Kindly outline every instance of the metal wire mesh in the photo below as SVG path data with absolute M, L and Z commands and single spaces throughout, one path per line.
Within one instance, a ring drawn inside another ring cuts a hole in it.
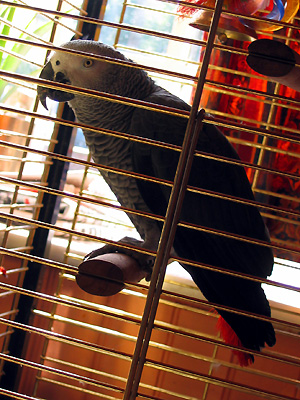
M 191 103 L 203 61 L 202 52 L 208 45 L 208 36 L 188 25 L 189 21 L 177 19 L 177 1 L 104 1 L 99 15 L 91 18 L 87 11 L 95 5 L 93 1 L 62 1 L 45 3 L 29 1 L 0 2 L 1 86 L 0 192 L 1 242 L 1 265 L 7 270 L 7 279 L 1 276 L 1 308 L 0 323 L 1 369 L 2 373 L 0 393 L 4 398 L 31 399 L 93 398 L 114 399 L 125 398 L 130 389 L 128 381 L 149 288 L 148 283 L 129 284 L 117 295 L 105 298 L 84 293 L 76 284 L 75 275 L 85 254 L 105 243 L 113 243 L 125 236 L 138 236 L 126 214 L 138 212 L 120 206 L 97 171 L 108 169 L 92 162 L 81 134 L 82 124 L 65 119 L 62 107 L 51 102 L 48 113 L 38 103 L 36 96 L 37 75 L 44 64 L 49 51 L 72 37 L 81 37 L 84 24 L 96 27 L 95 39 L 111 44 L 137 62 L 137 66 L 146 70 L 157 82 Z M 258 354 L 252 367 L 243 368 L 238 365 L 230 347 L 221 340 L 215 328 L 217 314 L 177 263 L 169 266 L 157 307 L 156 315 L 136 397 L 144 399 L 291 399 L 299 398 L 299 284 L 299 246 L 296 238 L 299 225 L 299 166 L 299 128 L 292 120 L 297 118 L 299 99 L 296 93 L 243 68 L 246 52 L 240 41 L 229 40 L 225 44 L 215 40 L 200 104 L 206 110 L 205 121 L 219 126 L 238 150 L 242 161 L 234 161 L 245 168 L 256 197 L 255 203 L 271 227 L 271 245 L 277 257 L 275 272 L 269 281 L 247 276 L 243 277 L 263 282 L 272 307 L 272 320 L 276 329 L 277 345 Z M 190 113 L 81 89 L 74 88 L 92 96 L 98 96 L 188 118 Z M 298 44 L 298 17 L 270 36 Z M 56 152 L 60 126 L 71 128 L 73 133 L 66 154 Z M 28 278 L 28 262 L 37 265 L 38 279 L 36 286 L 24 285 L 25 272 Z M 54 187 L 49 179 L 50 168 L 59 162 L 63 163 L 60 181 Z M 40 214 L 46 206 L 45 194 L 56 199 L 51 218 L 41 219 Z M 17 332 L 25 334 L 19 354 L 11 352 L 12 336 Z M 278 191 L 268 182 L 272 179 L 292 181 L 289 192 Z M 31 300 L 27 321 L 18 319 L 21 298 Z M 41 252 L 35 253 L 41 228 L 48 233 L 47 241 Z M 149 180 L 153 178 L 117 170 L 112 172 Z M 280 156 L 289 157 L 290 165 L 285 169 L 280 162 Z M 179 150 L 176 146 L 158 142 L 151 144 Z M 161 217 L 139 212 L 142 217 L 165 220 Z M 206 229 L 180 221 L 180 225 L 195 229 Z M 126 140 L 148 140 L 122 134 Z M 232 65 L 228 60 L 233 54 L 239 61 Z M 217 197 L 220 193 L 205 191 L 208 196 Z M 251 116 L 248 109 L 257 109 L 256 117 Z M 103 132 L 109 135 L 121 136 L 119 132 Z M 214 157 L 197 152 L 197 157 Z M 285 235 L 278 229 L 286 225 Z M 14 371 L 16 376 L 8 376 L 8 371 Z M 218 100 L 230 105 L 226 109 Z M 13 381 L 13 386 L 5 385 L 8 380 Z M 159 182 L 169 186 L 172 182 Z M 244 200 L 232 198 L 236 203 Z M 232 79 L 219 80 L 220 76 Z M 227 232 L 215 232 L 227 236 Z M 234 162 L 223 158 L 223 162 Z

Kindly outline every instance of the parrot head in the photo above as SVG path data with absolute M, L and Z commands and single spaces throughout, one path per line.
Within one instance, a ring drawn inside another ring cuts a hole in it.
M 53 100 L 60 102 L 65 102 L 71 100 L 75 96 L 69 92 L 65 92 L 61 90 L 49 88 L 41 86 L 37 86 L 37 91 L 39 98 L 43 106 L 48 109 L 46 102 L 47 97 Z M 63 72 L 57 71 L 56 73 L 52 66 L 51 59 L 43 68 L 39 78 L 45 79 L 49 81 L 58 82 L 68 84 L 70 84 L 70 82 Z
M 80 51 L 80 55 L 64 51 L 55 51 L 42 70 L 39 77 L 52 82 L 56 82 L 88 89 L 103 91 L 109 86 L 114 79 L 114 75 L 118 70 L 117 66 L 95 58 L 93 55 L 99 55 L 111 58 L 126 59 L 123 55 L 111 47 L 99 42 L 84 40 L 76 40 L 63 44 L 60 48 Z M 42 105 L 47 109 L 46 101 L 47 97 L 58 102 L 67 102 L 72 100 L 76 96 L 76 92 L 53 88 L 46 88 L 41 85 L 37 87 L 37 92 Z

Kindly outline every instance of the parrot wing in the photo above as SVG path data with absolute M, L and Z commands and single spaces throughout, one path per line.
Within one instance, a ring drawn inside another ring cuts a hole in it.
M 178 256 L 210 265 L 265 278 L 272 273 L 273 257 L 271 248 L 197 230 L 178 227 L 175 235 L 174 248 Z M 261 240 L 268 241 L 269 237 L 259 211 L 256 207 L 188 191 L 184 200 L 181 215 L 181 221 Z M 270 316 L 270 307 L 259 282 L 239 278 L 194 266 L 183 265 L 207 299 L 211 302 L 263 315 Z M 239 197 L 245 199 L 253 200 L 252 191 L 243 167 L 195 156 L 189 180 L 189 185 L 199 188 Z M 133 114 L 130 130 L 130 134 L 177 145 L 182 145 L 187 123 L 186 119 L 143 109 L 136 109 Z M 179 157 L 179 152 L 135 142 L 133 150 L 133 164 L 137 172 L 173 181 Z M 266 343 L 271 346 L 276 342 L 272 325 L 268 322 L 243 316 L 218 309 L 217 310 L 238 336 L 243 346 L 257 351 Z M 238 155 L 222 133 L 213 125 L 204 124 L 198 140 L 197 150 L 238 160 Z M 160 215 L 165 214 L 170 194 L 170 187 L 139 180 L 138 184 L 140 192 L 151 211 Z M 188 110 L 189 106 L 180 99 L 157 86 L 157 90 L 144 100 L 181 109 Z

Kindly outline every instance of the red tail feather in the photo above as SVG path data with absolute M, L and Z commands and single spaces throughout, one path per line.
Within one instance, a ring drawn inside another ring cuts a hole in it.
M 240 340 L 236 334 L 227 322 L 220 316 L 219 317 L 217 324 L 217 328 L 220 332 L 221 336 L 226 343 L 227 344 L 240 347 L 242 346 L 242 344 Z M 249 366 L 253 361 L 251 355 L 237 350 L 233 350 L 233 353 L 238 356 L 239 364 L 242 366 Z

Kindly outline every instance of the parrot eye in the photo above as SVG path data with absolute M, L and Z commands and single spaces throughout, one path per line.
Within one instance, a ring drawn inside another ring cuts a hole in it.
M 85 59 L 87 60 L 84 60 L 83 65 L 84 67 L 88 68 L 92 66 L 93 64 L 93 60 L 89 59 Z

